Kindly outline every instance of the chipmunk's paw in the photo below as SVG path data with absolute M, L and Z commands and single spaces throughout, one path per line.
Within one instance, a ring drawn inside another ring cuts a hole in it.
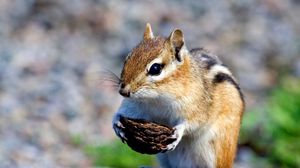
M 115 119 L 115 121 L 113 123 L 113 128 L 117 136 L 120 137 L 120 138 L 124 144 L 124 141 L 128 140 L 127 139 L 125 136 L 125 132 L 123 131 L 125 128 L 122 124 L 119 119 Z M 119 118 L 121 117 L 116 117 Z
M 170 151 L 171 151 L 175 149 L 181 140 L 184 134 L 185 126 L 184 124 L 180 124 L 174 127 L 175 128 L 174 135 L 173 133 L 172 138 L 176 139 L 175 141 L 170 144 L 167 145 L 167 149 L 165 150 Z

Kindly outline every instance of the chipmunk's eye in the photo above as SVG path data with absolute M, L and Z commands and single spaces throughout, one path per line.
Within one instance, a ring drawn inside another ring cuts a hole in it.
M 153 75 L 159 75 L 161 72 L 164 66 L 163 64 L 154 63 L 150 68 L 148 72 L 148 74 Z

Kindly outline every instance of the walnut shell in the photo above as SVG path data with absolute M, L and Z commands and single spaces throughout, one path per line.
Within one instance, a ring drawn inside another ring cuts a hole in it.
M 133 119 L 122 117 L 121 116 L 120 121 L 123 127 L 121 128 L 122 130 L 125 134 L 126 139 L 123 141 L 126 141 L 127 145 L 137 152 L 145 154 L 156 154 L 161 152 L 165 152 L 167 149 L 167 145 L 170 144 L 176 140 L 176 138 L 171 137 L 174 133 L 175 129 L 157 123 L 151 122 L 141 119 Z

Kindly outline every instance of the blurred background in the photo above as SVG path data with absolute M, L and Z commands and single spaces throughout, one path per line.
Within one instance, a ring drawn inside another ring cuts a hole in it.
M 300 0 L 231 0 L 227 1 L 211 0 L 195 1 L 191 0 L 157 1 L 146 1 L 130 0 L 126 1 L 86 0 L 0 0 L 0 167 L 122 167 L 136 167 L 141 165 L 158 166 L 153 156 L 141 155 L 130 150 L 117 139 L 111 127 L 112 116 L 122 99 L 114 88 L 103 84 L 101 73 L 108 70 L 119 75 L 125 56 L 141 40 L 146 22 L 151 23 L 155 35 L 167 36 L 175 28 L 182 28 L 188 48 L 203 47 L 218 55 L 232 70 L 239 81 L 246 98 L 247 107 L 242 124 L 239 148 L 235 167 L 300 167 L 300 18 Z

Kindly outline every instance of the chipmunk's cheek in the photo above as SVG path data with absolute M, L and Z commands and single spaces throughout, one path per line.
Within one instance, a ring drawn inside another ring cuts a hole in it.
M 155 98 L 159 96 L 159 94 L 156 90 L 152 89 L 144 88 L 142 88 L 138 90 L 132 94 L 132 97 L 135 98 L 140 99 Z

